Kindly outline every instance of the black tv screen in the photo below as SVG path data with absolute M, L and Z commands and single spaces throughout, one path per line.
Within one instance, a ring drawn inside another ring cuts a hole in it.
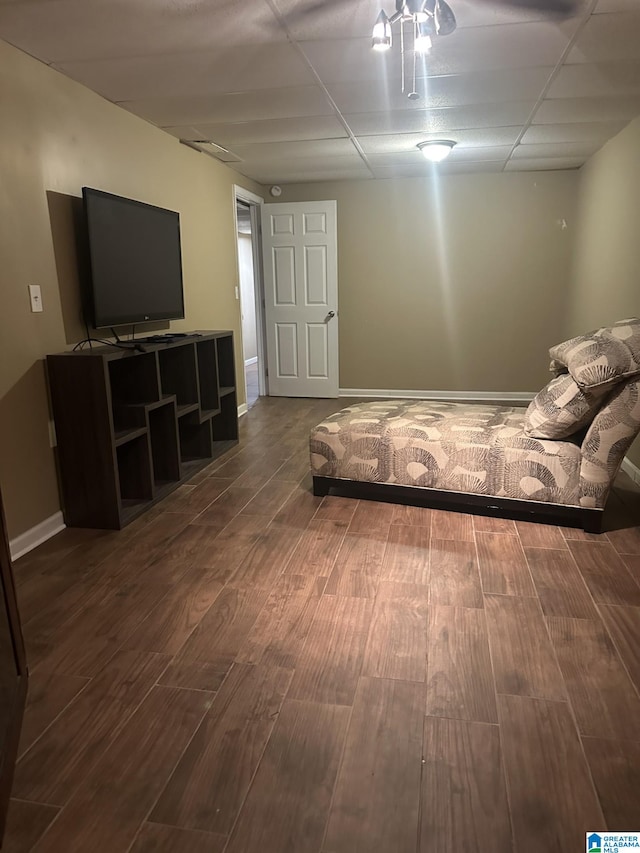
M 179 319 L 184 317 L 184 307 L 179 213 L 94 189 L 83 187 L 83 195 L 88 234 L 91 275 L 90 307 L 92 327 L 99 328 L 153 321 Z

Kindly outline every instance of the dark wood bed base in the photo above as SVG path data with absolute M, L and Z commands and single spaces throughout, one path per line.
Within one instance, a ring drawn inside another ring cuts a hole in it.
M 604 513 L 602 509 L 591 509 L 539 502 L 439 490 L 435 489 L 380 483 L 363 482 L 313 475 L 313 494 L 317 496 L 327 495 L 331 492 L 348 497 L 396 503 L 535 522 L 582 528 L 587 532 L 601 533 Z

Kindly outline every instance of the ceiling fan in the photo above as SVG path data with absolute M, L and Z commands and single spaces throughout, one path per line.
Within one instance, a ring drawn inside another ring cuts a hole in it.
M 425 33 L 431 35 L 448 35 L 456 29 L 457 23 L 453 10 L 446 0 L 396 0 L 396 10 L 390 18 L 383 10 L 380 14 L 378 20 L 392 24 L 398 21 L 410 21 L 423 24 L 425 28 Z M 482 3 L 498 4 L 518 9 L 526 9 L 538 11 L 552 17 L 566 17 L 576 12 L 580 4 L 580 0 L 478 0 Z
M 402 92 L 406 93 L 406 60 L 405 43 L 409 38 L 409 48 L 413 62 L 412 85 L 407 94 L 409 99 L 415 100 L 421 97 L 416 88 L 417 66 L 417 55 L 428 53 L 432 46 L 432 38 L 449 35 L 454 32 L 457 26 L 455 15 L 447 0 L 396 0 L 394 13 L 390 17 L 382 9 L 374 25 L 372 37 L 372 46 L 374 50 L 382 52 L 392 47 L 392 26 L 399 22 L 402 69 Z M 536 10 L 550 17 L 566 17 L 574 13 L 579 7 L 581 0 L 480 0 L 480 2 L 498 3 L 515 8 Z
M 393 39 L 392 26 L 399 22 L 399 34 L 402 62 L 402 90 L 412 101 L 421 97 L 416 90 L 417 56 L 428 53 L 432 46 L 432 38 L 450 35 L 456 30 L 457 22 L 453 9 L 447 0 L 395 0 L 395 10 L 390 17 L 382 8 L 374 24 L 372 36 L 372 48 L 380 53 L 391 48 Z M 586 0 L 472 0 L 479 5 L 498 5 L 517 10 L 538 12 L 546 18 L 557 19 L 567 18 L 579 12 Z M 289 23 L 338 7 L 344 7 L 346 0 L 314 0 L 288 12 L 286 18 Z M 413 64 L 412 75 L 407 73 L 407 55 Z M 406 79 L 410 76 L 412 83 L 411 89 L 407 91 Z M 270 6 L 274 0 L 267 0 Z
M 473 0 L 481 5 L 498 5 L 510 7 L 514 9 L 537 11 L 551 18 L 557 18 L 568 17 L 576 13 L 583 4 L 583 0 Z M 430 17 L 435 18 L 436 12 L 436 7 L 439 7 L 438 18 L 453 24 L 452 32 L 455 27 L 455 15 L 446 0 L 441 0 L 437 3 L 433 0 L 396 0 L 396 11 L 392 17 L 396 16 L 400 11 L 404 14 L 416 14 L 424 10 Z M 344 7 L 344 0 L 315 0 L 315 2 L 305 4 L 287 13 L 287 20 L 292 21 L 318 12 L 325 11 L 333 6 Z

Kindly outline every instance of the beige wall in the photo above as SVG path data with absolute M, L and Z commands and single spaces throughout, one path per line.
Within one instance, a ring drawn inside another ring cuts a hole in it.
M 232 185 L 238 183 L 257 193 L 261 188 L 206 155 L 194 152 L 174 139 L 0 41 L 0 90 L 2 94 L 2 133 L 0 137 L 0 285 L 2 298 L 0 316 L 0 476 L 10 536 L 14 537 L 59 511 L 59 501 L 53 452 L 49 447 L 47 399 L 43 355 L 61 350 L 84 336 L 80 319 L 77 264 L 73 244 L 73 220 L 84 184 L 180 211 L 181 217 L 186 309 L 186 320 L 172 324 L 175 329 L 232 328 L 236 334 L 236 356 L 241 364 L 240 319 L 234 288 L 238 280 Z M 41 284 L 44 314 L 30 314 L 27 284 Z M 242 402 L 244 383 L 240 368 L 238 378 Z
M 604 146 L 581 170 L 575 257 L 567 317 L 567 337 L 631 316 L 640 317 L 640 117 Z M 640 466 L 640 440 L 636 442 L 628 456 L 635 465 Z
M 361 389 L 489 391 L 536 391 L 548 380 L 547 348 L 561 339 L 572 252 L 578 171 L 538 173 L 461 175 L 431 179 L 407 179 L 285 186 L 280 201 L 337 199 L 338 215 L 340 359 L 340 387 Z
M 337 199 L 339 236 L 340 385 L 349 388 L 484 391 L 527 391 L 539 388 L 548 379 L 546 349 L 568 335 L 638 311 L 640 259 L 636 224 L 640 213 L 640 122 L 635 122 L 579 172 L 523 173 L 285 186 L 280 201 Z M 198 153 L 0 41 L 0 84 L 3 99 L 0 150 L 0 237 L 2 312 L 0 316 L 0 474 L 11 537 L 56 513 L 59 503 L 53 452 L 49 449 L 47 400 L 43 356 L 65 348 L 82 336 L 73 225 L 84 184 L 181 211 L 187 317 L 173 328 L 232 328 L 236 334 L 236 357 L 241 365 L 240 317 L 233 290 L 238 280 L 232 197 L 234 181 L 262 195 L 261 189 L 211 158 Z M 45 312 L 31 315 L 26 293 L 28 283 L 41 284 Z

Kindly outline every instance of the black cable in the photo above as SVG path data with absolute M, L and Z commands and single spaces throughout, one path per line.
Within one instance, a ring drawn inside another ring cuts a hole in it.
M 104 339 L 99 339 L 88 337 L 87 338 L 79 342 L 74 346 L 72 351 L 82 350 L 85 344 L 89 344 L 90 348 L 92 348 L 92 343 L 99 343 L 111 347 L 142 352 L 147 352 L 139 343 L 132 346 L 125 342 L 114 343 L 114 342 Z
M 117 343 L 121 343 L 121 340 L 116 332 L 113 327 L 110 327 L 111 332 Z

